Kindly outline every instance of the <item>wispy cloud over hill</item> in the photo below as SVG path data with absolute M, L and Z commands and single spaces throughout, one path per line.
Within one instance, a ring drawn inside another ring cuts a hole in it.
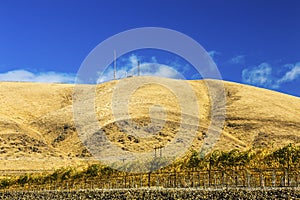
M 75 74 L 63 73 L 55 72 L 51 71 L 45 72 L 32 72 L 25 70 L 22 69 L 18 70 L 14 70 L 3 73 L 0 73 L 0 81 L 7 81 L 26 82 L 39 82 L 58 83 L 74 83 L 75 78 Z

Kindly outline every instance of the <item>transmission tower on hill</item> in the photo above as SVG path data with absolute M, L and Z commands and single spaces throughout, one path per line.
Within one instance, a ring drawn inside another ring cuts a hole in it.
M 116 50 L 114 50 L 114 80 L 116 80 L 116 66 L 117 68 L 116 63 Z
M 140 61 L 138 61 L 138 76 L 140 76 Z

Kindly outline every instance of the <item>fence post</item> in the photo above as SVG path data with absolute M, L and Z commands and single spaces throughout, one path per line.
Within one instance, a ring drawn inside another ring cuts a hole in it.
M 299 172 L 297 172 L 296 177 L 296 187 L 299 187 Z
M 174 170 L 174 182 L 173 187 L 176 187 L 176 180 L 177 182 L 176 177 L 176 170 Z
M 272 186 L 275 187 L 276 185 L 276 172 L 277 171 L 273 170 L 272 177 Z
M 126 188 L 127 177 L 127 173 L 125 173 L 124 180 L 124 188 Z
M 287 186 L 288 173 L 287 169 L 285 169 L 284 174 L 284 186 Z
M 235 187 L 238 187 L 238 173 L 236 171 L 234 175 L 236 176 L 234 176 L 235 180 Z
M 194 172 L 192 172 L 192 187 L 195 187 Z
M 222 179 L 222 187 L 224 187 L 225 183 L 224 171 L 222 169 L 221 181 Z
M 216 180 L 216 172 L 214 172 L 214 187 L 216 188 L 217 185 Z
M 148 175 L 148 186 L 150 189 L 151 183 L 151 172 L 149 172 Z
M 135 186 L 135 180 L 133 175 L 131 181 L 132 179 L 132 186 L 130 187 L 134 188 Z
M 191 186 L 191 181 L 192 183 L 190 172 L 188 175 L 188 188 L 192 187 Z
M 287 173 L 287 185 L 290 186 L 290 166 L 288 166 Z
M 205 175 L 207 174 L 203 174 L 203 187 L 206 188 L 206 182 L 205 184 L 206 178 L 206 176 Z
M 247 187 L 250 188 L 251 187 L 250 178 L 251 178 L 249 173 L 247 170 L 246 173 L 247 179 L 246 177 L 247 181 Z
M 296 183 L 296 186 L 299 187 L 300 175 L 299 171 L 296 176 L 296 181 L 297 179 Z
M 211 169 L 209 169 L 208 174 L 208 185 L 210 188 L 211 184 Z
M 198 185 L 199 189 L 201 185 L 200 178 L 200 172 L 198 172 Z
M 260 187 L 263 188 L 264 188 L 265 184 L 264 186 L 264 177 L 261 171 L 260 172 L 259 176 L 260 174 Z

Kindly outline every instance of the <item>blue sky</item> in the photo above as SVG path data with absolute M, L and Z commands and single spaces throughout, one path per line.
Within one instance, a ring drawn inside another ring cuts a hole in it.
M 247 0 L 212 0 L 208 1 L 196 0 L 109 0 L 105 1 L 97 0 L 66 0 L 62 1 L 54 0 L 0 0 L 0 80 L 20 81 L 55 82 L 72 82 L 83 60 L 94 47 L 106 39 L 118 33 L 129 29 L 143 27 L 160 27 L 169 28 L 184 33 L 197 41 L 210 53 L 217 65 L 224 80 L 239 82 L 275 90 L 300 97 L 300 1 L 296 0 Z M 183 59 L 165 52 L 153 51 L 137 51 L 126 55 L 118 59 L 118 65 L 122 65 L 125 69 L 119 69 L 119 76 L 130 70 L 125 67 L 141 59 L 145 74 L 162 75 L 179 79 L 178 73 L 187 79 L 195 78 L 193 68 Z M 109 79 L 109 68 L 106 76 L 99 82 Z

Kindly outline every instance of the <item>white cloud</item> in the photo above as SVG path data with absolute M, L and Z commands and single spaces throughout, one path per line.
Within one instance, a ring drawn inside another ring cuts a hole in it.
M 238 55 L 240 56 L 236 56 L 230 59 L 229 62 L 229 63 L 234 64 L 244 64 L 245 62 L 245 55 Z
M 277 81 L 278 83 L 279 84 L 287 82 L 289 82 L 293 81 L 299 77 L 300 77 L 300 63 L 295 64 L 297 65 L 291 66 L 289 64 L 290 71 L 287 71 L 283 77 Z
M 296 65 L 292 64 L 285 64 L 283 67 L 289 69 L 291 69 Z
M 112 69 L 106 71 L 101 75 L 99 75 L 99 77 L 97 81 L 97 84 L 105 82 L 112 80 L 113 80 L 114 76 L 114 73 Z M 116 75 L 117 79 L 123 78 L 128 74 L 126 69 L 124 68 L 117 68 L 117 70 Z
M 271 66 L 267 63 L 261 63 L 260 65 L 255 67 L 251 69 L 244 69 L 242 72 L 242 76 L 243 82 L 259 86 L 270 87 L 275 87 L 277 86 L 273 85 L 272 74 L 272 70 Z
M 155 57 L 151 57 L 151 62 L 148 62 L 140 63 L 140 75 L 143 76 L 157 76 L 169 78 L 180 79 L 184 79 L 184 77 L 181 73 L 176 70 L 174 66 L 172 67 L 168 65 L 157 63 L 157 59 Z M 127 63 L 121 66 L 117 66 L 117 70 L 116 74 L 118 79 L 123 78 L 127 76 L 137 76 L 138 72 L 137 68 L 139 59 L 135 54 L 133 54 L 128 58 L 126 60 L 124 59 L 121 61 Z M 113 79 L 114 73 L 112 68 L 108 68 L 103 74 L 99 76 L 97 83 L 102 83 Z
M 215 58 L 216 56 L 222 54 L 220 52 L 213 50 L 211 51 L 208 52 L 208 53 L 211 58 Z
M 183 76 L 178 71 L 171 67 L 167 65 L 156 63 L 142 63 L 140 67 L 140 72 L 142 76 L 156 76 L 170 78 L 179 79 L 183 79 Z M 135 67 L 132 71 L 133 72 L 138 70 Z
M 130 62 L 132 66 L 137 66 L 138 64 L 139 59 L 138 58 L 135 54 L 132 54 L 129 58 L 129 62 Z
M 74 83 L 75 77 L 75 75 L 65 73 L 49 72 L 34 73 L 26 70 L 17 70 L 9 71 L 4 73 L 0 73 L 0 81 L 11 81 L 30 82 L 39 82 L 58 83 Z
M 261 86 L 269 88 L 278 88 L 284 83 L 291 82 L 299 78 L 300 76 L 300 63 L 294 64 L 296 65 L 287 64 L 282 67 L 284 67 L 286 72 L 285 73 L 281 78 L 279 77 L 275 77 L 274 74 L 276 74 L 269 63 L 261 63 L 260 65 L 256 66 L 251 69 L 244 69 L 242 72 L 242 76 L 243 82 L 254 85 L 259 86 Z M 283 69 L 278 69 L 278 73 L 281 70 Z
M 157 61 L 156 57 L 152 56 L 154 57 L 151 57 L 152 64 L 153 63 L 157 63 Z

